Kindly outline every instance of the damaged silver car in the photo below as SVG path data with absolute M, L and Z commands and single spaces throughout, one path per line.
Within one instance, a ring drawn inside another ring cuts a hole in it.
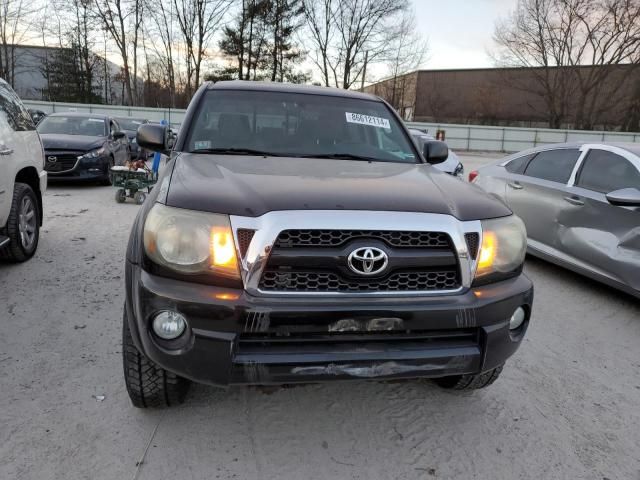
M 640 298 L 640 144 L 597 144 L 581 143 L 549 145 L 518 153 L 470 173 L 469 180 L 505 202 L 525 223 L 528 234 L 528 253 L 542 258 L 620 289 Z

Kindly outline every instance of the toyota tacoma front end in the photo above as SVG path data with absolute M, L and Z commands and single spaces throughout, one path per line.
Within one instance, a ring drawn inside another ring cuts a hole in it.
M 520 345 L 531 316 L 533 289 L 522 269 L 526 247 L 524 224 L 503 205 L 478 190 L 430 167 L 447 156 L 446 145 L 432 141 L 419 153 L 395 112 L 381 100 L 367 95 L 321 88 L 237 82 L 205 84 L 195 96 L 158 187 L 143 206 L 134 225 L 127 253 L 126 290 L 123 330 L 125 381 L 134 406 L 145 407 L 181 403 L 191 381 L 221 386 L 236 384 L 282 384 L 347 379 L 431 378 L 445 388 L 464 389 L 485 387 L 497 378 L 506 360 Z M 166 151 L 166 132 L 161 125 L 143 125 L 138 132 L 138 144 L 151 150 Z

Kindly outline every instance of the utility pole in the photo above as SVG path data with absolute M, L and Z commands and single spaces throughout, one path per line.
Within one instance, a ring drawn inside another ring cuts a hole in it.
M 107 54 L 107 43 L 106 34 L 107 32 L 106 27 L 103 27 L 104 50 L 104 56 L 103 60 L 104 66 L 104 86 L 105 104 L 108 104 L 108 77 Z
M 365 90 L 364 89 L 366 76 L 367 67 L 368 63 L 368 51 L 366 51 L 365 54 L 365 58 L 364 62 L 363 71 L 361 82 L 361 91 Z

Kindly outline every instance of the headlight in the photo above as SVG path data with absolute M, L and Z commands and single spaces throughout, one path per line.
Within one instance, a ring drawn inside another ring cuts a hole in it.
M 98 149 L 88 152 L 83 155 L 78 157 L 78 159 L 90 159 L 97 158 L 105 154 L 105 148 L 103 147 Z
M 477 267 L 475 277 L 475 284 L 501 280 L 520 272 L 525 257 L 527 244 L 526 229 L 521 219 L 514 215 L 507 217 L 482 221 L 482 243 L 478 254 Z
M 147 256 L 156 264 L 179 273 L 190 274 L 212 274 L 233 279 L 239 279 L 240 275 L 233 236 L 228 216 L 175 208 L 156 203 L 148 214 L 144 228 L 144 245 Z

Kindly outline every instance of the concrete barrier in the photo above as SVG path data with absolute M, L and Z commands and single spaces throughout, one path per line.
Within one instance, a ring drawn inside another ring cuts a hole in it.
M 546 144 L 577 141 L 600 142 L 625 142 L 640 143 L 640 133 L 543 129 L 450 124 L 438 123 L 407 122 L 408 127 L 426 130 L 435 137 L 437 129 L 446 130 L 446 141 L 453 150 L 473 150 L 503 152 L 515 152 Z M 62 103 L 25 100 L 24 104 L 29 108 L 41 110 L 47 113 L 71 111 L 107 114 L 114 116 L 127 116 L 146 119 L 157 122 L 164 120 L 173 125 L 181 124 L 186 113 L 184 109 L 155 108 L 89 104 Z
M 595 142 L 640 143 L 640 133 L 570 130 L 562 130 L 531 128 L 502 127 L 435 123 L 407 122 L 407 126 L 424 130 L 435 137 L 435 133 L 439 129 L 446 130 L 446 141 L 453 150 L 474 150 L 504 152 L 515 152 L 546 144 L 584 141 Z

